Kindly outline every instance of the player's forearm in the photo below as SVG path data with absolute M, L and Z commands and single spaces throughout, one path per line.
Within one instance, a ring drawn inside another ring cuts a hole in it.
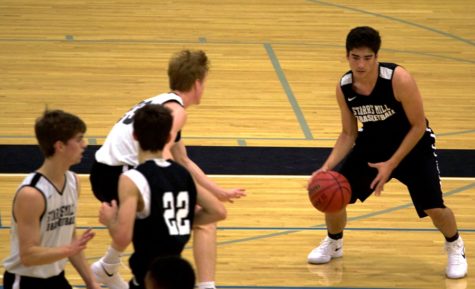
M 334 147 L 333 148 L 331 153 L 327 159 L 322 167 L 330 170 L 340 163 L 349 152 L 353 148 L 356 137 L 352 135 L 342 132 L 339 136 Z
M 55 262 L 68 257 L 72 254 L 72 250 L 70 250 L 68 246 L 56 247 L 52 248 L 48 247 L 33 246 L 27 249 L 20 250 L 20 255 L 21 261 L 24 266 L 34 266 L 48 264 Z
M 124 230 L 124 226 L 120 225 L 118 222 L 114 222 L 109 225 L 108 230 L 109 228 L 109 233 L 112 239 L 114 246 L 117 250 L 124 251 L 127 247 L 132 241 L 132 235 L 131 231 Z
M 215 195 L 215 196 L 219 196 L 219 192 L 221 191 L 221 188 L 215 183 L 202 171 L 200 167 L 190 160 L 188 160 L 185 166 L 190 173 L 198 184 Z
M 78 273 L 84 281 L 88 288 L 90 288 L 92 284 L 94 284 L 95 280 L 83 252 L 79 252 L 79 253 L 70 257 L 69 256 L 69 260 Z
M 426 128 L 425 122 L 423 125 L 412 126 L 400 145 L 396 151 L 391 157 L 388 161 L 392 164 L 394 168 L 398 166 L 401 161 L 405 158 L 416 145 L 422 137 L 424 133 Z

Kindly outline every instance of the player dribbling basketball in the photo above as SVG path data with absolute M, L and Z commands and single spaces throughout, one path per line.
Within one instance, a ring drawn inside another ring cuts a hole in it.
M 362 202 L 373 193 L 380 195 L 386 182 L 394 177 L 407 186 L 419 218 L 429 216 L 435 226 L 445 237 L 445 247 L 448 253 L 448 260 L 445 274 L 449 278 L 463 278 L 468 273 L 463 240 L 459 235 L 453 212 L 445 206 L 440 185 L 440 179 L 435 148 L 435 136 L 428 123 L 423 110 L 422 99 L 414 79 L 406 70 L 396 64 L 378 62 L 378 53 L 381 43 L 379 32 L 367 26 L 351 29 L 346 40 L 346 56 L 351 69 L 340 80 L 335 91 L 342 116 L 342 130 L 331 153 L 321 168 L 314 173 L 333 169 L 345 158 L 340 172 L 349 180 L 352 190 L 352 197 L 350 203 L 355 203 L 358 199 Z M 346 208 L 337 212 L 325 214 L 328 235 L 321 244 L 309 253 L 308 262 L 317 264 L 330 262 L 332 258 L 342 257 L 343 253 L 343 231 L 346 225 Z M 363 124 L 362 130 L 358 131 L 358 121 Z

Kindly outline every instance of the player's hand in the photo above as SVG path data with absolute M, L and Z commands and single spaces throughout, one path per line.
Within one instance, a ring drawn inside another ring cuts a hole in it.
M 372 182 L 370 186 L 370 188 L 374 190 L 376 196 L 380 196 L 382 191 L 384 190 L 384 186 L 387 181 L 388 181 L 391 174 L 394 168 L 393 167 L 388 160 L 387 162 L 372 163 L 368 163 L 369 166 L 378 170 L 378 174 Z
M 78 238 L 74 239 L 69 246 L 70 252 L 69 256 L 73 256 L 77 254 L 83 250 L 87 248 L 87 244 L 95 235 L 91 228 L 89 228 Z
M 307 183 L 307 187 L 309 186 L 310 182 L 314 177 L 317 174 L 323 172 L 327 172 L 329 169 L 326 167 L 322 167 L 313 172 L 310 178 L 308 179 Z
M 118 208 L 116 200 L 112 200 L 110 204 L 106 202 L 103 202 L 100 208 L 99 215 L 99 219 L 100 223 L 106 226 L 109 226 L 116 218 L 118 212 Z
M 239 188 L 234 188 L 236 189 L 222 190 L 218 196 L 217 196 L 219 200 L 226 202 L 228 202 L 233 203 L 235 199 L 238 199 L 247 195 L 245 189 Z

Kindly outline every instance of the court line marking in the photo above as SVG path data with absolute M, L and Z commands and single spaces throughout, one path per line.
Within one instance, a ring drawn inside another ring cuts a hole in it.
M 304 134 L 306 139 L 313 139 L 312 133 L 305 119 L 305 117 L 297 101 L 289 83 L 286 78 L 285 74 L 283 71 L 279 61 L 270 43 L 265 43 L 264 46 L 268 56 L 272 64 L 281 84 L 283 89 L 284 89 L 285 93 L 297 119 Z
M 371 15 L 376 17 L 388 19 L 393 21 L 398 22 L 419 28 L 442 35 L 446 37 L 451 38 L 458 41 L 463 42 L 470 45 L 475 46 L 475 42 L 471 40 L 461 37 L 457 35 L 423 25 L 413 22 L 399 18 L 386 15 L 365 10 L 344 5 L 317 0 L 306 0 L 312 2 L 316 4 L 320 4 L 324 5 L 331 6 L 364 14 Z
M 303 231 L 305 230 L 300 229 L 294 230 L 286 229 L 285 231 L 269 234 L 259 235 L 250 237 L 231 240 L 220 242 L 217 243 L 217 246 L 221 246 L 230 244 L 246 242 L 247 241 L 252 241 L 291 234 Z M 383 210 L 354 217 L 348 219 L 348 221 L 353 221 L 357 220 L 370 218 L 375 216 L 402 209 L 406 208 L 412 205 L 412 203 L 408 203 L 403 205 L 388 209 Z M 219 286 L 225 288 L 257 288 L 268 289 L 273 288 L 277 289 L 292 288 L 320 288 L 318 287 L 294 287 L 256 286 L 258 287 L 246 286 L 239 287 L 231 286 Z M 452 195 L 466 190 L 475 187 L 475 181 L 473 183 L 457 188 L 448 192 L 443 195 Z M 324 230 L 325 224 L 319 224 L 311 227 L 313 229 L 319 229 Z M 99 258 L 92 256 L 87 258 L 87 260 L 96 260 Z M 465 230 L 461 229 L 461 231 L 468 232 L 473 232 L 473 229 Z M 130 254 L 124 254 L 121 258 L 125 258 L 130 256 Z M 417 231 L 432 231 L 429 229 L 420 229 Z M 193 247 L 188 246 L 184 248 L 188 250 Z M 418 229 L 408 229 L 408 231 L 414 231 Z M 296 176 L 300 179 L 305 176 Z M 9 227 L 1 227 L 1 229 L 6 229 Z M 277 177 L 285 178 L 285 176 L 279 176 Z M 378 228 L 374 228 L 371 230 L 375 230 Z M 392 231 L 396 231 L 396 229 L 392 229 Z M 346 229 L 351 230 L 351 227 Z M 363 228 L 358 229 L 363 231 Z M 20 175 L 26 175 L 24 174 L 17 174 Z M 78 227 L 79 229 L 82 227 Z
M 156 40 L 146 40 L 116 39 L 91 40 L 83 39 L 79 40 L 75 39 L 74 43 L 97 44 L 125 44 L 123 45 L 141 43 L 154 45 L 163 44 L 203 44 L 199 42 L 190 40 L 162 40 L 164 41 Z M 429 52 L 425 52 L 406 50 L 408 51 L 401 50 L 381 48 L 381 51 L 388 51 L 405 54 L 410 54 L 443 59 L 465 63 L 474 64 L 475 60 L 471 60 L 466 58 L 459 58 L 451 56 L 436 54 Z M 344 49 L 344 46 L 331 44 L 319 43 L 291 42 L 287 41 L 273 41 L 268 43 L 275 45 L 311 46 L 323 48 L 335 48 L 335 47 Z M 61 39 L 31 39 L 27 38 L 23 39 L 0 38 L 0 42 L 67 42 L 67 40 Z M 210 41 L 206 42 L 206 45 L 262 45 L 265 43 L 259 42 L 233 41 L 222 41 Z

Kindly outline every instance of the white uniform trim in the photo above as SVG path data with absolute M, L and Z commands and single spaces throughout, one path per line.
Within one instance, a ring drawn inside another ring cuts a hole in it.
M 149 184 L 144 175 L 134 168 L 123 173 L 126 176 L 135 184 L 139 191 L 142 197 L 144 203 L 144 207 L 142 211 L 138 212 L 136 216 L 139 219 L 143 219 L 147 218 L 150 214 L 151 206 L 151 192 Z M 154 159 L 157 166 L 163 167 L 167 167 L 171 165 L 168 161 L 161 159 Z
M 353 74 L 349 73 L 345 75 L 341 78 L 340 85 L 343 86 L 349 84 L 353 83 L 352 82 L 352 75 Z
M 380 77 L 384 79 L 391 80 L 392 76 L 394 70 L 390 68 L 386 67 L 380 66 Z
M 147 218 L 150 214 L 150 206 L 151 194 L 149 185 L 144 175 L 142 174 L 138 171 L 134 169 L 132 169 L 122 173 L 126 176 L 135 184 L 141 195 L 144 203 L 144 207 L 142 211 L 138 212 L 137 211 L 136 217 L 139 219 L 143 219 Z

